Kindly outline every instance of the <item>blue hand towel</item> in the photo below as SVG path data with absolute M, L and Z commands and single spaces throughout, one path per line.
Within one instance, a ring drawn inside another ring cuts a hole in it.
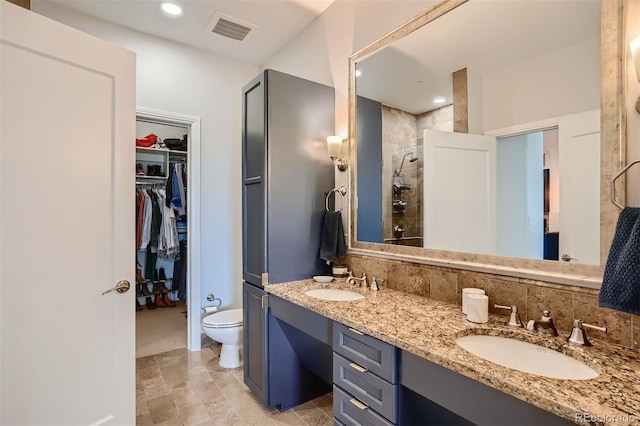
M 320 249 L 320 258 L 328 263 L 345 256 L 346 254 L 346 246 L 344 238 L 344 234 L 342 220 L 340 211 L 326 211 L 324 218 L 322 237 Z
M 599 306 L 640 315 L 640 208 L 626 207 L 621 213 L 618 220 L 611 248 L 604 271 L 603 282 L 599 297 Z

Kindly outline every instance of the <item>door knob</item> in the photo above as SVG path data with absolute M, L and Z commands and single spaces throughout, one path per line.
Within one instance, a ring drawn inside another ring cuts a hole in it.
M 127 292 L 130 288 L 130 283 L 126 280 L 120 280 L 116 285 L 116 286 L 109 289 L 103 292 L 102 295 L 104 295 L 113 291 L 117 291 L 119 293 L 123 293 Z

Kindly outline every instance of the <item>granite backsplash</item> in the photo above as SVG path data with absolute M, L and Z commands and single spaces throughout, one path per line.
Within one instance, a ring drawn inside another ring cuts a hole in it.
M 433 266 L 410 262 L 384 259 L 352 254 L 348 254 L 346 262 L 355 277 L 366 272 L 370 278 L 374 276 L 385 280 L 382 286 L 443 302 L 461 305 L 462 289 L 468 287 L 483 288 L 489 297 L 490 312 L 508 317 L 508 311 L 494 308 L 494 304 L 518 306 L 523 321 L 540 318 L 542 310 L 549 309 L 558 330 L 562 335 L 568 336 L 571 330 L 573 319 L 581 319 L 587 323 L 607 327 L 607 334 L 588 329 L 589 338 L 605 341 L 640 350 L 640 316 L 598 307 L 598 290 L 574 286 L 560 285 L 546 282 L 443 267 Z

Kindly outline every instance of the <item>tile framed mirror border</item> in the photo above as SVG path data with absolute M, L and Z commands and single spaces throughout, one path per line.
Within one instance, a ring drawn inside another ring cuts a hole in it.
M 600 288 L 604 268 L 620 210 L 611 202 L 610 180 L 626 163 L 626 106 L 624 76 L 626 60 L 625 21 L 628 0 L 610 0 L 601 2 L 601 63 L 600 76 L 601 90 L 600 197 L 600 265 L 586 265 L 575 262 L 561 262 L 449 251 L 357 241 L 357 189 L 356 85 L 355 71 L 357 63 L 441 16 L 471 0 L 443 0 L 403 25 L 352 55 L 349 61 L 349 103 L 350 201 L 349 252 L 356 255 L 403 261 L 462 270 L 481 272 L 498 275 L 592 288 Z M 618 199 L 624 200 L 625 178 L 621 178 L 616 192 Z

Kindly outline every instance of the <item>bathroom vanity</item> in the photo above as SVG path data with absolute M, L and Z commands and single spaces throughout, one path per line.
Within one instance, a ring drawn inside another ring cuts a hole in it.
M 335 424 L 506 424 L 571 424 L 585 418 L 597 424 L 624 423 L 640 412 L 640 397 L 635 389 L 640 371 L 637 351 L 597 342 L 589 348 L 566 345 L 565 336 L 553 338 L 536 335 L 505 325 L 507 318 L 491 315 L 488 324 L 474 324 L 465 320 L 459 306 L 436 301 L 388 289 L 375 292 L 357 289 L 366 298 L 351 302 L 324 301 L 305 295 L 304 291 L 318 285 L 311 280 L 265 286 L 269 301 L 269 331 L 277 330 L 278 337 L 288 341 L 290 359 L 279 358 L 278 364 L 284 369 L 295 370 L 302 366 L 317 379 L 333 385 Z M 467 352 L 455 343 L 456 338 L 469 334 L 503 336 L 525 341 L 558 351 L 586 363 L 600 373 L 596 378 L 588 380 L 563 380 L 533 375 L 499 366 Z M 271 383 L 279 382 L 282 371 L 271 377 Z M 290 387 L 292 382 L 286 378 L 282 383 Z M 332 376 L 327 375 L 328 365 L 332 366 Z

